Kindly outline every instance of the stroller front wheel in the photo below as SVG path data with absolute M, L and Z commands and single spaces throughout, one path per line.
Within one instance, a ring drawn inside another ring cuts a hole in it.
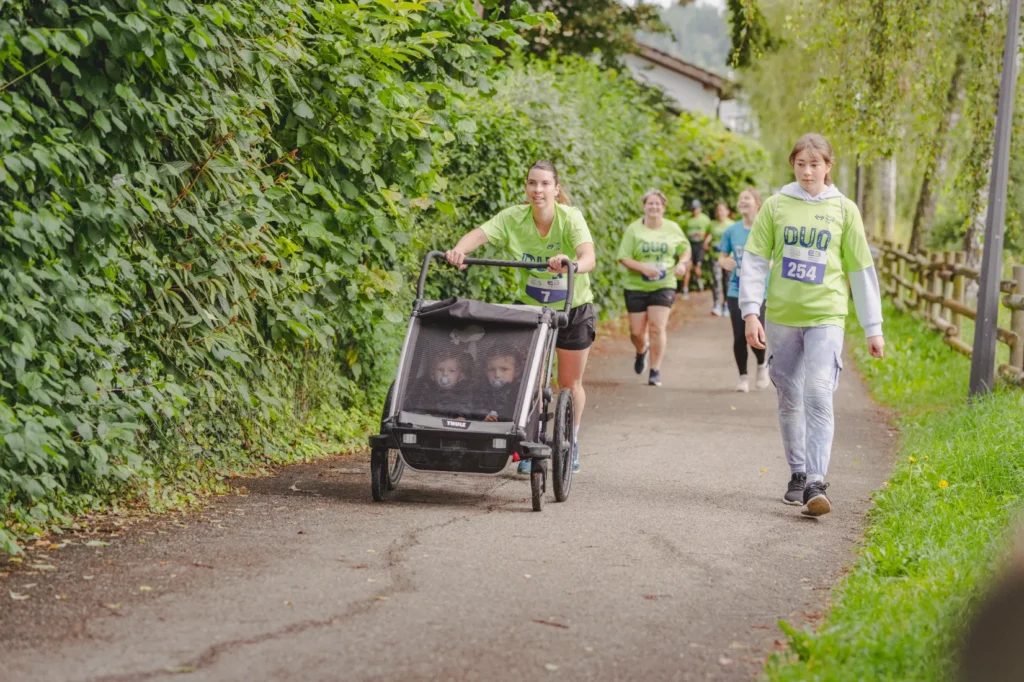
M 543 511 L 543 501 L 545 477 L 543 469 L 539 466 L 537 461 L 534 461 L 531 476 L 532 507 L 535 512 Z
M 388 449 L 376 448 L 371 451 L 371 489 L 373 500 L 379 502 L 386 500 L 393 486 L 390 480 L 390 473 L 388 465 Z

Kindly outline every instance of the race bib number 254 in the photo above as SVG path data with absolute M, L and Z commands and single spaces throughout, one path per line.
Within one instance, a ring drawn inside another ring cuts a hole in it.
M 798 281 L 809 284 L 822 285 L 827 261 L 827 252 L 793 245 L 786 245 L 783 252 L 782 273 L 782 278 Z

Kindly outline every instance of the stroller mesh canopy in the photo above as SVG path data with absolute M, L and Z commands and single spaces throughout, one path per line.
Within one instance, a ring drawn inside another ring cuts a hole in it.
M 538 331 L 535 312 L 530 325 L 517 320 L 510 324 L 496 321 L 501 315 L 483 315 L 480 321 L 447 314 L 421 316 L 419 329 L 410 340 L 406 353 L 408 367 L 400 410 L 438 417 L 468 420 L 515 421 L 515 408 L 522 390 L 533 343 Z

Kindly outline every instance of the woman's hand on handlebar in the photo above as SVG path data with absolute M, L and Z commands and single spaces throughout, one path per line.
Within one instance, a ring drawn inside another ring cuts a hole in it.
M 563 254 L 559 254 L 550 258 L 548 262 L 548 272 L 555 273 L 567 273 L 567 263 L 572 261 L 569 257 Z
M 445 254 L 445 258 L 447 262 L 464 270 L 467 266 L 464 262 L 467 255 L 456 247 L 447 251 Z

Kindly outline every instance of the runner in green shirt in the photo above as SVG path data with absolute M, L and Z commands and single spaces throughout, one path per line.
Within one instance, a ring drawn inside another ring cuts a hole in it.
M 563 307 L 567 297 L 566 260 L 575 260 L 577 265 L 568 327 L 559 330 L 556 345 L 558 364 L 558 386 L 573 389 L 575 430 L 577 435 L 586 397 L 582 383 L 590 348 L 596 336 L 596 324 L 589 273 L 596 265 L 593 239 L 581 211 L 571 205 L 568 196 L 560 185 L 556 167 L 551 161 L 541 160 L 529 168 L 525 186 L 527 203 L 506 208 L 482 225 L 465 234 L 445 255 L 449 263 L 465 269 L 465 257 L 479 246 L 491 243 L 505 251 L 511 259 L 548 263 L 547 270 L 518 270 L 517 301 L 525 304 Z M 574 441 L 573 471 L 579 471 L 578 441 Z M 530 460 L 522 460 L 519 473 L 530 473 Z
M 625 290 L 625 299 L 630 321 L 630 335 L 636 351 L 634 371 L 641 375 L 650 354 L 649 385 L 661 386 L 660 365 L 667 342 L 667 321 L 675 298 L 676 278 L 684 273 L 690 249 L 688 241 L 679 225 L 663 218 L 668 199 L 660 190 L 650 189 L 641 199 L 645 215 L 628 226 L 620 242 L 617 257 L 620 263 L 628 269 Z
M 778 391 L 780 421 L 783 443 L 792 472 L 784 503 L 803 506 L 803 514 L 816 517 L 831 511 L 825 481 L 834 432 L 833 396 L 842 368 L 842 353 L 849 286 L 871 355 L 881 358 L 884 351 L 880 290 L 857 204 L 843 196 L 830 180 L 834 151 L 824 137 L 810 133 L 800 138 L 789 157 L 796 179 L 762 205 L 745 245 L 739 300 L 748 342 L 755 348 L 768 347 L 769 374 Z M 767 334 L 758 317 L 769 273 L 766 319 Z
M 695 199 L 691 203 L 691 215 L 686 222 L 686 230 L 691 248 L 691 264 L 684 277 L 682 290 L 683 300 L 689 299 L 689 287 L 691 274 L 695 273 L 697 277 L 697 288 L 703 292 L 702 265 L 706 246 L 710 238 L 709 228 L 711 221 L 709 217 L 702 212 L 702 203 Z
M 723 277 L 723 271 L 717 255 L 723 235 L 728 227 L 734 222 L 731 218 L 729 206 L 723 202 L 716 204 L 715 211 L 716 219 L 710 223 L 708 239 L 705 243 L 705 251 L 711 255 L 713 303 L 711 315 L 716 316 L 727 316 L 724 292 L 727 285 Z

